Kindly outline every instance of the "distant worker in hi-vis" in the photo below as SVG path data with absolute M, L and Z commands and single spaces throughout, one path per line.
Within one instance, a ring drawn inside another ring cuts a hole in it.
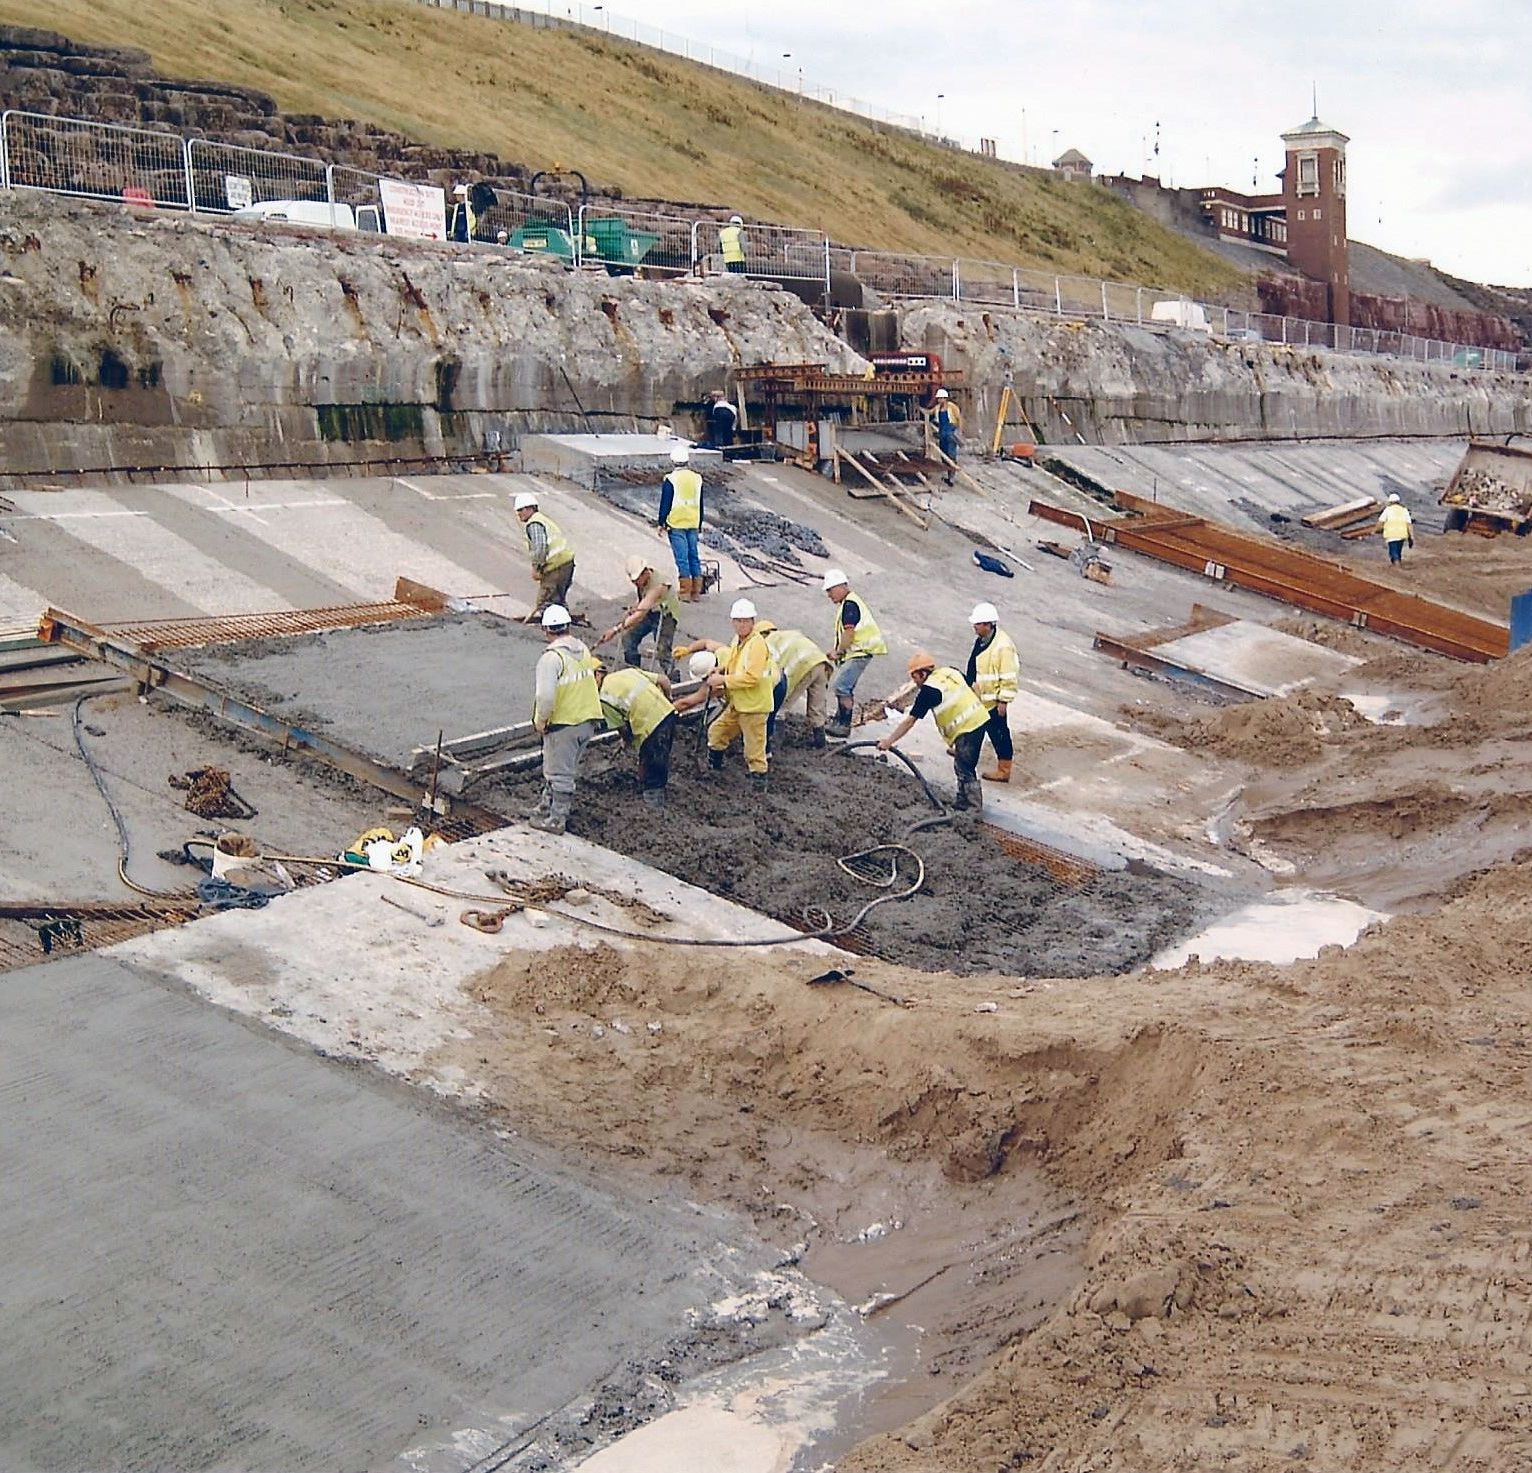
M 728 224 L 720 228 L 719 235 L 721 253 L 726 271 L 732 274 L 744 274 L 746 270 L 746 254 L 744 224 L 741 216 L 734 214 Z
M 1378 519 L 1378 524 L 1385 542 L 1391 563 L 1402 564 L 1404 545 L 1414 546 L 1413 521 L 1411 514 L 1397 493 L 1390 493 L 1386 504 Z

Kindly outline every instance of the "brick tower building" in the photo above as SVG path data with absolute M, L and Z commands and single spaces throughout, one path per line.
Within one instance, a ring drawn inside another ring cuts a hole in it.
M 1346 207 L 1346 136 L 1315 118 L 1282 135 L 1286 150 L 1283 195 L 1289 261 L 1308 277 L 1326 283 L 1330 322 L 1349 325 L 1350 309 Z

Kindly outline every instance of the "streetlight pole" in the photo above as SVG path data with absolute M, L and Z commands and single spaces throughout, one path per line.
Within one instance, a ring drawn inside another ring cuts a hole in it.
M 946 96 L 943 92 L 936 95 L 936 132 L 939 138 L 942 132 L 941 117 L 941 104 Z
M 800 99 L 803 94 L 803 71 L 801 63 L 797 67 L 797 88 Z M 793 52 L 782 53 L 782 59 L 793 60 Z

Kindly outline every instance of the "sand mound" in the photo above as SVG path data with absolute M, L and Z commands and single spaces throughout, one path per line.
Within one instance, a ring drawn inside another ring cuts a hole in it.
M 1336 739 L 1369 725 L 1349 701 L 1337 696 L 1305 689 L 1288 696 L 1267 698 L 1228 708 L 1210 716 L 1176 725 L 1174 739 L 1184 746 L 1209 750 L 1220 756 L 1275 767 L 1294 766 L 1314 760 Z

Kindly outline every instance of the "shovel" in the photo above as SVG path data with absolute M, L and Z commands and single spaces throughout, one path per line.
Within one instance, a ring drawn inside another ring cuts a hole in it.
M 880 999 L 901 1007 L 909 1006 L 907 1001 L 901 997 L 881 990 L 868 983 L 856 979 L 852 968 L 833 968 L 808 980 L 808 985 L 832 985 L 844 982 Z

